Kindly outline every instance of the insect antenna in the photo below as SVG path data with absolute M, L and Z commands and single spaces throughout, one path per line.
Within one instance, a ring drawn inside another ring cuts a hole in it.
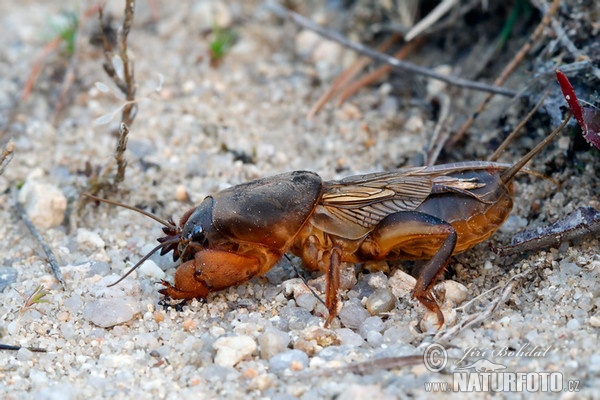
M 550 142 L 555 138 L 569 121 L 572 115 L 570 112 L 561 125 L 557 128 L 541 142 L 531 150 L 517 162 L 509 168 L 504 171 L 501 176 L 501 181 L 505 184 L 509 183 L 512 179 L 524 166 L 528 162 L 538 153 Z
M 179 253 L 177 249 L 177 246 L 181 239 L 181 229 L 170 220 L 169 221 L 162 219 L 155 215 L 139 208 L 122 203 L 97 197 L 88 193 L 82 193 L 82 195 L 93 200 L 128 209 L 137 212 L 150 218 L 163 225 L 164 225 L 163 231 L 165 232 L 166 236 L 157 240 L 161 243 L 155 247 L 139 261 L 117 281 L 107 286 L 110 287 L 114 286 L 122 281 L 146 261 L 156 252 L 161 249 L 161 255 L 173 250 L 173 257 L 175 261 L 179 258 Z
M 121 282 L 134 271 L 138 268 L 156 252 L 161 249 L 174 243 L 179 243 L 179 236 L 176 236 L 167 240 L 166 240 L 160 244 L 155 247 L 141 259 L 128 271 L 115 282 L 106 287 L 111 287 L 116 285 Z
M 177 231 L 178 227 L 174 224 L 146 211 L 136 207 L 110 200 L 97 197 L 88 193 L 82 193 L 82 195 L 91 199 L 101 202 L 135 211 L 148 217 L 152 219 L 170 229 Z

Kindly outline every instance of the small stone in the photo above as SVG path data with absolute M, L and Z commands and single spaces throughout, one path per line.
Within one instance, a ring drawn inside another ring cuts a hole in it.
M 426 309 L 425 313 L 422 319 L 419 324 L 420 329 L 424 332 L 437 332 L 440 328 L 437 313 L 430 310 Z M 457 318 L 457 314 L 454 308 L 442 306 L 444 307 L 440 307 L 444 317 L 444 323 L 441 327 L 450 327 L 456 324 Z
M 139 268 L 139 273 L 154 281 L 158 281 L 165 278 L 165 273 L 153 260 L 147 259 Z
M 367 300 L 366 305 L 367 309 L 371 315 L 380 315 L 387 312 L 391 311 L 395 307 L 396 299 L 393 293 L 388 289 L 377 289 L 371 294 Z
M 17 359 L 20 361 L 29 361 L 33 360 L 33 352 L 27 349 L 27 348 L 21 347 L 17 352 Z
M 311 313 L 304 309 L 299 307 L 291 306 L 289 304 L 281 309 L 280 314 L 281 320 L 286 322 L 288 330 L 300 330 L 304 328 L 308 325 L 308 321 L 313 317 Z
M 66 198 L 61 190 L 52 184 L 39 182 L 37 179 L 42 178 L 32 178 L 28 177 L 26 182 L 19 193 L 19 201 L 23 206 L 30 220 L 37 228 L 48 229 L 60 225 L 63 221 L 67 203 Z
M 445 301 L 452 303 L 453 306 L 457 306 L 463 303 L 467 299 L 468 295 L 468 289 L 463 285 L 455 281 L 448 280 L 441 282 L 441 284 L 445 291 Z
M 183 321 L 182 326 L 183 330 L 188 332 L 192 331 L 196 328 L 197 324 L 195 320 L 191 319 L 187 319 Z
M 131 320 L 140 313 L 139 304 L 133 297 L 127 296 L 122 297 L 102 298 L 87 303 L 83 309 L 83 317 L 94 324 L 100 327 L 105 328 L 111 327 Z
M 89 230 L 80 227 L 77 231 L 77 241 L 80 247 L 95 249 L 104 249 L 105 245 L 105 241 L 96 233 Z
M 301 293 L 296 299 L 296 304 L 300 307 L 310 312 L 315 308 L 317 302 L 317 298 L 311 293 Z
M 379 332 L 373 331 L 369 331 L 365 339 L 366 339 L 367 343 L 373 347 L 380 347 L 383 343 L 383 335 Z
M 339 314 L 339 317 L 343 325 L 349 328 L 354 329 L 358 329 L 363 322 L 370 316 L 369 312 L 367 311 L 359 301 L 353 300 L 348 300 L 344 305 L 342 309 Z
M 579 321 L 578 320 L 574 318 L 575 319 L 571 319 L 566 325 L 567 329 L 574 330 L 575 330 L 579 329 L 580 325 Z
M 266 360 L 270 359 L 274 356 L 286 350 L 290 342 L 290 337 L 288 333 L 275 329 L 268 329 L 262 334 L 258 337 L 258 341 L 260 348 L 260 357 Z
M 340 341 L 336 334 L 333 330 L 324 328 L 317 326 L 312 326 L 303 330 L 302 334 L 304 339 L 307 341 L 314 341 L 318 345 L 322 347 L 328 347 L 334 345 L 339 345 Z
M 251 336 L 245 335 L 222 337 L 218 339 L 213 343 L 213 347 L 216 351 L 216 353 L 214 361 L 216 365 L 223 367 L 232 367 L 234 366 L 245 358 L 253 354 L 257 350 L 257 345 L 255 341 Z
M 269 369 L 273 372 L 280 372 L 289 369 L 294 368 L 294 370 L 303 369 L 308 367 L 309 361 L 307 354 L 299 350 L 294 349 L 276 355 L 269 360 Z
M 369 332 L 373 331 L 378 333 L 383 331 L 385 326 L 381 318 L 377 317 L 369 317 L 362 323 L 360 327 L 359 332 L 362 337 L 366 339 Z
M 341 329 L 336 329 L 336 333 L 340 340 L 342 345 L 354 347 L 359 347 L 365 343 L 363 339 L 360 335 L 356 333 L 352 330 L 347 328 L 339 328 Z
M 187 202 L 191 199 L 189 199 L 189 195 L 185 186 L 183 185 L 178 185 L 176 189 L 176 200 L 180 202 Z
M 0 292 L 3 292 L 6 287 L 7 287 L 16 281 L 18 274 L 17 270 L 11 267 L 0 267 Z
M 386 330 L 383 335 L 383 341 L 386 343 L 410 343 L 415 338 L 417 334 L 412 330 L 410 326 L 395 326 L 397 327 L 392 327 Z
M 409 298 L 416 285 L 416 279 L 410 275 L 401 270 L 397 270 L 392 277 L 389 278 L 389 282 L 391 291 L 396 298 Z
M 600 327 L 600 317 L 599 315 L 595 315 L 591 317 L 589 321 L 591 326 L 596 327 Z

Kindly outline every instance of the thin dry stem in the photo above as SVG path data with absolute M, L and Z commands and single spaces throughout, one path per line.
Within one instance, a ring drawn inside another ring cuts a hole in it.
M 124 152 L 126 151 L 127 143 L 127 137 L 129 133 L 129 127 L 123 122 L 120 127 L 120 134 L 115 154 L 115 158 L 117 165 L 117 174 L 115 177 L 114 182 L 115 186 L 124 181 L 127 162 L 124 156 Z
M 28 217 L 25 211 L 21 205 L 16 198 L 15 194 L 15 207 L 20 217 L 23 221 L 32 235 L 38 242 L 41 246 L 45 253 L 49 264 L 51 268 L 54 275 L 64 289 L 68 288 L 67 287 L 53 252 L 50 247 L 45 241 L 35 226 Z

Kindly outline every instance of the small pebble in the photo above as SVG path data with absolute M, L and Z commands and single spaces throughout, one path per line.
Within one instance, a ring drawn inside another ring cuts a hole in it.
M 32 352 L 26 348 L 22 347 L 17 352 L 17 359 L 20 361 L 31 361 L 33 358 L 33 352 Z
M 336 334 L 333 330 L 324 328 L 317 326 L 308 327 L 302 331 L 303 338 L 307 341 L 312 341 L 316 342 L 319 346 L 324 347 L 335 345 L 339 345 L 340 341 Z
M 576 319 L 572 319 L 566 324 L 567 329 L 574 330 L 575 330 L 579 329 L 580 325 L 579 321 Z
M 176 189 L 176 200 L 180 202 L 187 202 L 191 199 L 189 199 L 189 195 L 185 186 L 183 185 L 178 185 Z
M 343 325 L 349 328 L 354 329 L 358 329 L 363 322 L 370 316 L 369 312 L 366 310 L 360 302 L 353 299 L 346 302 L 343 307 L 339 314 L 339 317 Z
M 317 298 L 311 293 L 301 293 L 296 299 L 296 304 L 300 307 L 310 312 L 315 308 L 317 302 Z
M 302 369 L 308 367 L 309 359 L 307 355 L 303 352 L 296 349 L 292 349 L 278 354 L 273 357 L 269 360 L 269 369 L 273 372 L 277 373 L 283 371 L 292 367 L 297 371 L 300 365 Z
M 335 331 L 342 345 L 354 347 L 359 347 L 365 343 L 363 339 L 360 335 L 356 333 L 353 330 L 346 328 L 335 329 Z
M 397 326 L 387 329 L 383 334 L 383 341 L 386 343 L 410 343 L 416 337 L 416 333 L 408 326 Z
M 132 320 L 136 315 L 140 313 L 139 306 L 139 302 L 129 296 L 122 296 L 124 297 L 104 298 L 94 300 L 86 304 L 83 309 L 83 318 L 91 322 L 95 325 L 104 328 L 110 327 Z
M 378 289 L 371 294 L 367 300 L 366 305 L 367 309 L 371 315 L 379 315 L 391 311 L 395 307 L 396 299 L 393 293 L 388 289 Z
M 409 298 L 411 294 L 414 289 L 416 283 L 416 279 L 410 275 L 401 270 L 397 270 L 389 279 L 390 288 L 393 294 L 397 298 Z
M 463 303 L 467 299 L 468 295 L 468 289 L 463 285 L 455 281 L 449 280 L 441 282 L 445 291 L 445 301 L 451 302 L 453 306 L 457 306 Z
M 280 330 L 274 329 L 268 329 L 258 337 L 258 341 L 260 348 L 260 357 L 267 360 L 280 353 L 286 350 L 290 342 L 290 338 L 289 334 Z
M 232 367 L 247 357 L 253 354 L 257 350 L 257 345 L 255 341 L 251 336 L 245 335 L 240 335 L 238 336 L 234 336 L 222 337 L 218 339 L 213 343 L 213 347 L 216 351 L 216 353 L 214 361 L 216 365 L 223 367 Z
M 5 288 L 15 282 L 18 275 L 18 274 L 17 270 L 11 267 L 0 267 L 0 292 L 3 292 Z
M 147 259 L 139 268 L 139 273 L 143 275 L 152 280 L 157 281 L 161 280 L 165 278 L 165 273 L 153 260 Z
M 369 331 L 366 336 L 365 338 L 367 342 L 371 346 L 376 348 L 381 346 L 383 343 L 383 336 L 380 332 L 374 331 Z
M 77 241 L 80 247 L 91 249 L 104 249 L 105 245 L 105 241 L 96 233 L 84 228 L 77 228 Z
M 67 204 L 66 198 L 61 190 L 57 187 L 50 184 L 27 180 L 25 184 L 19 193 L 19 200 L 22 204 L 30 220 L 37 228 L 44 229 L 52 228 L 62 224 Z
M 385 326 L 381 318 L 374 316 L 376 317 L 370 317 L 365 320 L 361 325 L 359 331 L 360 335 L 366 339 L 368 333 L 373 331 L 378 333 L 383 331 Z

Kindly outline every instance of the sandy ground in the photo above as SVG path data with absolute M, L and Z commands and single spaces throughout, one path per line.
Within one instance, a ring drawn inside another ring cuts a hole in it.
M 88 42 L 96 25 L 94 17 L 85 21 L 78 44 L 76 76 L 66 105 L 53 124 L 55 107 L 68 61 L 63 48 L 49 55 L 29 99 L 19 100 L 30 69 L 56 31 L 52 28 L 66 4 L 25 0 L 1 3 L 0 103 L 4 144 L 11 137 L 16 155 L 0 178 L 0 236 L 4 245 L 1 279 L 9 283 L 0 294 L 0 343 L 46 349 L 45 353 L 3 350 L 0 357 L 0 392 L 3 398 L 70 399 L 117 397 L 124 398 L 271 398 L 280 399 L 429 397 L 427 383 L 456 383 L 452 359 L 464 359 L 462 367 L 483 359 L 506 368 L 512 378 L 518 372 L 533 373 L 532 381 L 549 372 L 563 384 L 559 393 L 538 392 L 539 397 L 597 398 L 600 380 L 598 275 L 600 271 L 597 237 L 526 256 L 501 259 L 485 243 L 454 258 L 445 277 L 466 289 L 467 298 L 454 312 L 456 325 L 485 310 L 515 274 L 531 271 L 482 323 L 446 335 L 441 342 L 451 359 L 441 372 L 430 372 L 423 361 L 389 368 L 376 364 L 358 372 L 343 368 L 387 357 L 421 356 L 431 342 L 449 331 L 423 333 L 419 325 L 425 310 L 408 296 L 400 297 L 391 311 L 372 318 L 363 306 L 378 288 L 388 295 L 405 275 L 358 272 L 356 285 L 343 295 L 346 318 L 336 319 L 330 329 L 323 329 L 322 306 L 306 293 L 285 259 L 267 277 L 212 295 L 206 304 L 195 301 L 178 310 L 159 306 L 158 279 L 171 280 L 175 269 L 169 257 L 152 256 L 153 261 L 114 288 L 105 288 L 154 246 L 161 232 L 157 223 L 133 212 L 105 205 L 79 207 L 80 193 L 89 187 L 88 170 L 96 171 L 111 163 L 123 99 L 102 69 L 102 52 Z M 178 217 L 210 193 L 253 179 L 291 170 L 314 170 L 326 180 L 418 163 L 435 125 L 435 113 L 427 97 L 426 80 L 405 75 L 362 91 L 339 109 L 329 105 L 310 122 L 305 115 L 340 70 L 357 56 L 339 46 L 326 43 L 273 16 L 261 2 L 215 2 L 219 18 L 230 19 L 238 40 L 217 68 L 209 66 L 207 48 L 212 22 L 206 18 L 207 2 L 178 2 L 176 6 L 158 5 L 156 21 L 147 2 L 139 1 L 129 42 L 140 99 L 128 146 L 126 178 L 117 191 L 101 194 L 146 209 L 164 217 Z M 515 217 L 490 241 L 494 245 L 507 244 L 518 229 L 537 227 L 556 220 L 581 206 L 598 207 L 598 152 L 573 148 L 575 127 L 533 161 L 531 168 L 552 176 L 560 186 L 535 177 L 521 177 L 516 183 Z M 467 161 L 486 157 L 523 112 L 523 104 L 498 97 L 462 145 L 444 156 L 444 161 Z M 63 289 L 52 275 L 45 255 L 15 211 L 13 191 L 18 188 L 46 243 L 54 252 L 67 285 Z M 456 127 L 474 108 L 481 95 L 471 91 L 441 87 L 453 100 L 452 124 Z M 538 61 L 528 59 L 506 86 L 518 89 L 531 79 L 531 69 L 552 71 L 557 61 L 537 47 Z M 556 120 L 547 117 L 516 141 L 503 160 L 512 161 L 552 129 Z M 442 49 L 427 43 L 431 50 L 419 52 L 414 60 L 430 65 L 453 62 Z M 336 28 L 341 24 L 335 11 L 318 8 L 306 14 Z M 25 298 L 42 284 L 48 292 L 43 302 L 25 308 Z M 593 74 L 575 72 L 578 91 L 599 83 Z M 551 75 L 543 76 L 541 85 L 552 87 L 551 97 L 557 104 L 561 97 Z M 587 57 L 599 56 L 592 39 L 578 44 Z M 111 0 L 107 9 L 120 24 L 123 4 Z M 516 39 L 500 62 L 505 62 L 525 37 Z M 567 28 L 578 16 L 562 14 L 558 19 Z M 99 125 L 94 121 L 115 113 L 109 124 Z M 509 116 L 498 122 L 498 116 L 507 109 Z M 523 393 L 508 391 L 507 396 L 520 397 Z M 330 376 L 325 369 L 342 367 Z

